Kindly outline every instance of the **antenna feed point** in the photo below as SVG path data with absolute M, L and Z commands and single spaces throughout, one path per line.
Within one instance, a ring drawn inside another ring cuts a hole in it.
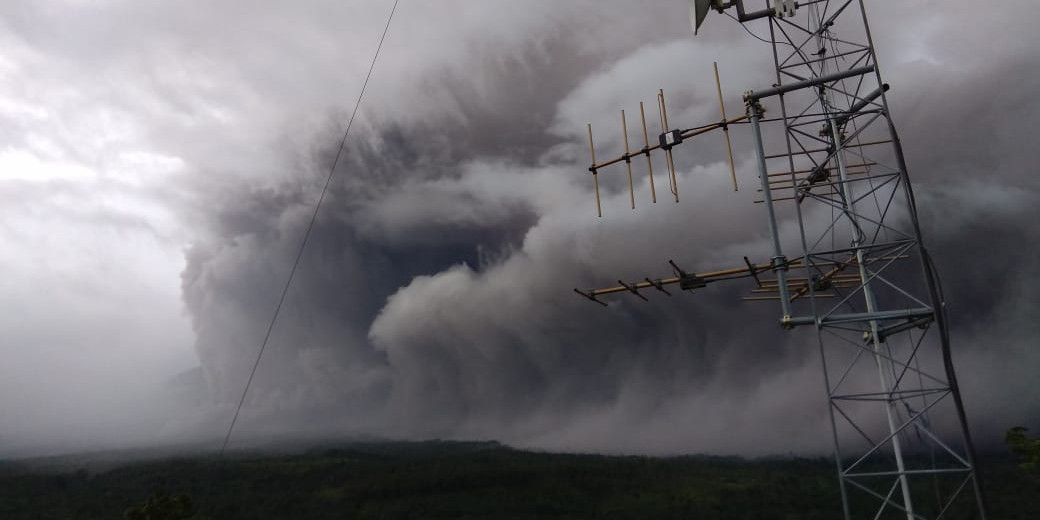
M 661 149 L 668 151 L 673 147 L 683 142 L 682 130 L 676 129 L 660 134 L 659 138 L 659 142 Z

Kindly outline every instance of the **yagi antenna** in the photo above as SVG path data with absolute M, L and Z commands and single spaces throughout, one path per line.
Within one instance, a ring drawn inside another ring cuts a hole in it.
M 629 140 L 626 111 L 621 109 L 621 117 L 624 153 L 608 160 L 597 163 L 591 123 L 587 124 L 591 165 L 587 168 L 592 174 L 598 216 L 603 217 L 601 196 L 599 190 L 598 175 L 602 169 L 621 162 L 625 162 L 630 196 L 630 208 L 635 209 L 635 189 L 632 168 L 632 159 L 641 155 L 646 156 L 647 172 L 652 202 L 657 204 L 657 198 L 651 153 L 658 150 L 664 150 L 668 175 L 669 189 L 675 202 L 679 203 L 678 177 L 672 148 L 690 140 L 695 137 L 720 128 L 724 133 L 734 190 L 738 190 L 731 142 L 729 135 L 729 125 L 748 121 L 750 116 L 744 115 L 729 119 L 726 113 L 717 63 L 715 69 L 716 90 L 722 118 L 717 122 L 686 129 L 673 129 L 669 121 L 665 94 L 663 89 L 658 89 L 657 98 L 661 130 L 656 144 L 651 145 L 646 119 L 644 101 L 639 104 L 644 147 L 633 151 Z

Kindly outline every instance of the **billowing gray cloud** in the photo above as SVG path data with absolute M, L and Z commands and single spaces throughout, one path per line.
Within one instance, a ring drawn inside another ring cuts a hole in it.
M 669 203 L 664 175 L 657 175 L 658 205 L 649 204 L 648 184 L 639 167 L 637 211 L 630 210 L 622 170 L 603 178 L 605 219 L 596 219 L 585 162 L 584 123 L 592 120 L 601 150 L 620 150 L 619 108 L 626 108 L 633 129 L 641 98 L 652 109 L 657 87 L 666 88 L 672 120 L 693 124 L 717 118 L 710 62 L 720 60 L 731 112 L 739 111 L 739 91 L 771 82 L 769 48 L 720 15 L 696 41 L 688 33 L 683 3 L 457 2 L 413 5 L 403 1 L 366 98 L 244 408 L 236 439 L 253 440 L 273 435 L 370 434 L 398 437 L 494 438 L 541 448 L 655 453 L 825 451 L 829 443 L 818 355 L 806 331 L 783 333 L 770 306 L 740 303 L 741 283 L 646 302 L 621 297 L 607 309 L 582 300 L 569 289 L 666 274 L 669 257 L 693 271 L 738 265 L 742 256 L 766 257 L 764 221 L 750 185 L 756 180 L 745 129 L 734 130 L 741 192 L 732 193 L 719 136 L 677 153 L 682 204 Z M 81 87 L 62 87 L 91 108 L 42 99 L 4 83 L 13 114 L 4 145 L 100 181 L 58 181 L 49 206 L 69 212 L 59 193 L 112 194 L 136 201 L 124 211 L 95 211 L 86 229 L 117 226 L 155 241 L 129 258 L 174 257 L 162 271 L 111 275 L 120 280 L 162 280 L 156 316 L 173 315 L 178 292 L 190 320 L 198 371 L 180 378 L 181 395 L 140 398 L 154 409 L 133 442 L 220 438 L 226 427 L 272 315 L 388 8 L 326 2 L 299 9 L 272 5 L 243 11 L 230 2 L 210 9 L 114 2 L 73 8 L 85 22 L 65 32 L 33 30 L 64 17 L 38 8 L 7 16 L 5 39 L 15 50 L 12 63 L 55 75 L 48 88 L 100 74 Z M 1025 143 L 1035 108 L 1036 37 L 1019 14 L 966 21 L 972 2 L 962 1 L 927 17 L 908 6 L 871 9 L 881 60 L 919 196 L 926 236 L 944 275 L 968 407 L 984 437 L 1040 415 L 1040 393 L 1030 378 L 1037 280 L 1030 271 L 1038 230 L 1030 215 L 1038 196 Z M 20 430 L 4 426 L 0 438 L 27 439 L 32 432 L 83 419 L 56 406 L 68 391 L 38 404 L 11 396 L 0 412 L 29 417 Z M 130 343 L 186 333 L 182 320 L 128 337 Z M 94 320 L 69 328 L 112 350 L 111 332 L 93 329 Z M 112 327 L 123 332 L 158 319 L 129 312 Z M 36 106 L 84 123 L 72 130 L 32 111 Z M 76 144 L 97 120 L 108 122 L 97 144 Z M 122 288 L 111 297 L 140 304 L 151 294 Z M 1 196 L 22 200 L 31 188 L 9 182 Z M 989 26 L 1016 36 L 988 46 Z M 38 236 L 24 219 L 7 233 Z M 70 381 L 72 369 L 52 369 L 47 378 Z M 109 423 L 132 407 L 116 401 Z M 25 322 L 35 330 L 51 318 L 41 315 Z M 100 281 L 80 265 L 77 279 Z M 91 376 L 88 385 L 106 389 L 104 377 Z M 83 403 L 95 409 L 108 390 Z M 59 445 L 65 439 L 56 432 L 44 444 Z M 23 375 L 10 388 L 31 388 Z M 28 368 L 24 354 L 4 352 Z M 169 376 L 186 367 L 167 363 Z

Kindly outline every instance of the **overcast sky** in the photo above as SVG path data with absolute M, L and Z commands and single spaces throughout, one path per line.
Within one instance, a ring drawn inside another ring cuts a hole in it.
M 692 270 L 727 265 L 762 246 L 763 218 L 751 192 L 731 193 L 721 147 L 705 146 L 680 161 L 684 203 L 649 205 L 641 185 L 640 211 L 627 210 L 627 194 L 604 185 L 607 219 L 596 219 L 587 176 L 584 123 L 603 128 L 602 149 L 618 149 L 617 109 L 636 110 L 662 87 L 669 93 L 670 117 L 688 127 L 717 119 L 710 62 L 719 60 L 731 110 L 739 111 L 741 91 L 771 84 L 771 54 L 733 21 L 714 13 L 696 40 L 689 30 L 686 1 L 401 0 L 330 192 L 243 412 L 242 438 L 362 434 L 410 438 L 492 438 L 537 448 L 647 453 L 758 453 L 826 451 L 824 395 L 810 336 L 776 329 L 774 309 L 741 305 L 729 291 L 603 308 L 577 299 L 570 287 L 667 274 L 666 258 L 683 259 Z M 0 7 L 0 261 L 0 455 L 211 441 L 223 434 L 263 336 L 393 1 L 238 1 L 40 0 L 4 2 Z M 1040 409 L 1038 332 L 1040 228 L 1036 215 L 1040 194 L 1034 156 L 1040 71 L 1039 3 L 1026 0 L 999 3 L 873 0 L 869 5 L 879 56 L 919 197 L 925 231 L 947 285 L 968 412 L 986 443 L 1014 424 L 1037 425 Z M 755 181 L 748 135 L 734 133 L 740 182 Z

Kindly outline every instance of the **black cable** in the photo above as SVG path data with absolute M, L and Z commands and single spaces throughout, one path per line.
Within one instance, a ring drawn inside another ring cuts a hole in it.
M 979 465 L 979 459 L 969 427 L 951 352 L 949 322 L 946 317 L 945 302 L 942 283 L 933 259 L 928 250 L 921 245 L 920 247 L 929 281 L 935 307 L 934 311 L 939 329 L 942 359 L 943 365 L 951 395 L 957 412 L 959 423 L 963 433 L 963 440 L 968 457 L 972 467 L 980 509 L 985 513 L 989 508 L 987 497 L 984 491 L 983 479 Z
M 365 92 L 387 34 L 399 0 L 395 0 L 372 60 L 351 116 L 346 127 L 337 152 L 328 173 L 327 178 L 308 224 L 297 254 L 269 325 L 230 425 L 223 442 L 220 452 L 220 457 L 224 455 L 246 397 L 272 333 L 274 326 L 282 308 L 288 291 L 294 278 L 312 231 L 322 203 L 327 193 L 336 168 L 341 157 L 351 128 L 357 114 Z
M 772 45 L 772 42 L 761 37 L 755 34 L 751 31 L 737 18 L 728 12 L 725 12 L 726 15 L 735 21 L 737 21 L 744 30 L 750 35 L 756 39 L 765 43 Z

